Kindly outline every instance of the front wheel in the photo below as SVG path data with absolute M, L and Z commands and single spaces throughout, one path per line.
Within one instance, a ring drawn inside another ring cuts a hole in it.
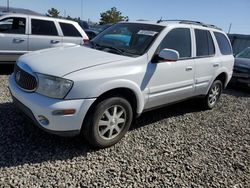
M 222 82 L 219 80 L 215 80 L 210 88 L 208 93 L 205 97 L 203 102 L 205 110 L 206 109 L 211 109 L 215 106 L 219 99 L 222 92 Z
M 97 104 L 93 109 L 92 113 L 88 114 L 87 120 L 85 123 L 83 132 L 86 139 L 88 140 L 89 144 L 97 148 L 103 148 L 111 146 L 115 144 L 121 140 L 128 130 L 132 121 L 133 115 L 132 108 L 130 104 L 126 99 L 119 97 L 111 97 L 113 98 L 106 99 Z

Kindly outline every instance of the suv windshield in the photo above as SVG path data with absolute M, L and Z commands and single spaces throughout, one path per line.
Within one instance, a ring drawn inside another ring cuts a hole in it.
M 250 47 L 247 48 L 236 55 L 236 58 L 246 58 L 250 59 Z
M 146 24 L 132 23 L 119 23 L 112 26 L 104 31 L 100 34 L 93 40 L 91 42 L 91 46 L 96 49 L 118 54 L 130 56 L 139 56 L 145 53 L 146 51 L 154 40 L 163 29 L 164 27 L 162 26 Z

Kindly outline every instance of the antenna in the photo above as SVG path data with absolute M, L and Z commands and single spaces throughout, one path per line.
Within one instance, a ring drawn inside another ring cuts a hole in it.
M 229 35 L 232 27 L 232 23 L 230 23 L 228 31 L 228 33 Z
M 158 23 L 162 22 L 162 17 L 156 22 Z

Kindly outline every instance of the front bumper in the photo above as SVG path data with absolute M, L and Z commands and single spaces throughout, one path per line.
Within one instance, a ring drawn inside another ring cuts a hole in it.
M 21 111 L 25 114 L 38 126 L 44 130 L 51 133 L 63 136 L 71 136 L 79 134 L 82 126 L 83 121 L 88 110 L 95 100 L 96 99 L 86 99 L 68 100 L 54 99 L 46 97 L 34 92 L 33 93 L 29 93 L 22 90 L 18 87 L 12 74 L 9 79 L 9 88 L 13 97 L 13 101 Z M 71 115 L 53 115 L 52 112 L 56 110 L 62 110 L 65 109 L 74 109 L 77 111 Z M 47 118 L 49 122 L 49 125 L 44 125 L 39 122 L 39 115 Z

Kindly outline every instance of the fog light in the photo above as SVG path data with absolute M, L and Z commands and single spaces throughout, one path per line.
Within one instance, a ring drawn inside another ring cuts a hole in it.
M 41 115 L 39 115 L 38 118 L 39 123 L 45 126 L 49 125 L 49 120 L 45 117 Z

